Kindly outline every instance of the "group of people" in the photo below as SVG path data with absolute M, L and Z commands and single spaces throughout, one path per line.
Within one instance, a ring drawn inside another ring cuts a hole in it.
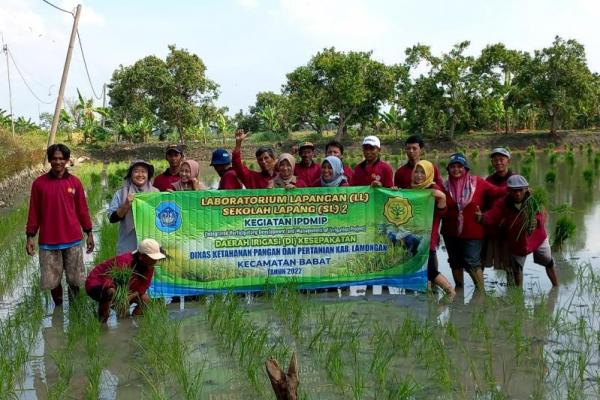
M 464 285 L 464 270 L 468 273 L 478 290 L 484 289 L 483 268 L 489 266 L 506 270 L 509 284 L 521 286 L 525 257 L 534 253 L 534 262 L 544 266 L 551 282 L 555 287 L 558 282 L 544 224 L 546 215 L 537 211 L 534 223 L 525 211 L 531 195 L 527 179 L 510 171 L 511 153 L 503 148 L 495 148 L 490 155 L 495 172 L 485 179 L 472 175 L 466 157 L 460 153 L 451 154 L 447 164 L 448 179 L 444 181 L 437 166 L 422 158 L 424 143 L 419 136 L 411 136 L 405 140 L 406 163 L 396 170 L 380 158 L 381 142 L 376 136 L 365 136 L 361 146 L 364 159 L 353 169 L 343 163 L 344 146 L 338 141 L 330 141 L 325 147 L 326 156 L 319 165 L 315 160 L 315 145 L 305 141 L 291 153 L 282 153 L 277 158 L 272 147 L 259 147 L 254 154 L 260 171 L 250 170 L 242 161 L 242 144 L 247 135 L 242 129 L 235 134 L 236 144 L 231 155 L 225 148 L 213 151 L 210 164 L 220 176 L 219 190 L 315 187 L 368 186 L 395 189 L 430 189 L 435 201 L 427 274 L 430 285 L 437 285 L 450 295 Z M 61 143 L 47 148 L 50 171 L 36 179 L 32 186 L 27 227 L 27 254 L 35 254 L 34 237 L 39 233 L 38 242 L 42 289 L 49 289 L 56 305 L 62 304 L 63 289 L 60 282 L 65 271 L 69 297 L 75 296 L 84 282 L 87 294 L 99 303 L 98 313 L 101 320 L 106 322 L 116 287 L 110 276 L 110 268 L 131 268 L 134 272 L 130 285 L 130 302 L 136 304 L 134 313 L 140 313 L 145 302 L 156 262 L 165 257 L 156 241 L 152 239 L 137 241 L 131 208 L 135 194 L 144 192 L 201 190 L 199 162 L 186 158 L 182 146 L 173 145 L 166 147 L 165 158 L 170 166 L 156 177 L 153 165 L 145 160 L 133 160 L 129 167 L 122 187 L 118 189 L 108 207 L 108 218 L 111 223 L 119 223 L 117 256 L 98 265 L 85 277 L 81 241 L 85 232 L 87 253 L 94 250 L 91 220 L 82 184 L 66 167 L 70 157 L 70 149 Z M 438 271 L 437 249 L 440 243 L 440 233 L 444 240 L 455 286 Z M 296 150 L 301 160 L 296 161 Z

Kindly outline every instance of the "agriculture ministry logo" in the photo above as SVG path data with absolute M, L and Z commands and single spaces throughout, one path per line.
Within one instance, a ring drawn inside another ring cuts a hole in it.
M 181 225 L 182 221 L 181 216 L 181 211 L 179 206 L 175 202 L 171 201 L 167 201 L 165 202 L 161 202 L 156 208 L 156 226 L 159 230 L 163 232 L 170 233 L 177 230 Z
M 389 197 L 384 207 L 384 215 L 389 222 L 397 226 L 402 225 L 409 221 L 413 216 L 411 203 L 407 199 L 399 197 Z

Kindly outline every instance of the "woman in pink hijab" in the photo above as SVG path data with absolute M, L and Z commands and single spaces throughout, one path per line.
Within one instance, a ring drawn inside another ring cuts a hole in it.
M 448 178 L 444 185 L 447 202 L 447 211 L 442 220 L 442 226 L 441 230 L 449 257 L 449 261 L 456 288 L 464 287 L 463 270 L 467 271 L 471 277 L 477 289 L 484 290 L 483 272 L 481 264 L 481 244 L 484 237 L 484 228 L 477 222 L 476 213 L 485 203 L 505 195 L 505 189 L 495 187 L 480 177 L 471 175 L 469 166 L 464 155 L 460 153 L 451 154 L 447 168 Z

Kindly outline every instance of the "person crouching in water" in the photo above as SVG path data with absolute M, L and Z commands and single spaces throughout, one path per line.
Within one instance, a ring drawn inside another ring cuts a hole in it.
M 337 156 L 327 156 L 321 164 L 321 174 L 320 178 L 313 182 L 312 187 L 332 187 L 349 186 L 348 177 L 345 176 L 343 163 Z
M 282 153 L 277 160 L 276 167 L 277 171 L 277 175 L 272 179 L 269 187 L 291 189 L 298 187 L 298 188 L 307 186 L 303 180 L 294 175 L 295 160 L 294 156 L 288 153 Z
M 421 160 L 416 163 L 412 173 L 412 189 L 432 189 L 432 195 L 435 199 L 435 204 L 429 251 L 427 270 L 428 281 L 430 286 L 437 285 L 443 289 L 447 295 L 451 297 L 455 295 L 455 291 L 446 277 L 439 272 L 438 267 L 438 263 L 436 250 L 439 243 L 439 230 L 441 217 L 447 212 L 446 201 L 446 197 L 439 186 L 434 182 L 435 176 L 435 168 L 433 164 L 426 160 Z
M 135 305 L 132 315 L 141 315 L 143 311 L 143 306 L 151 300 L 146 293 L 150 285 L 154 272 L 154 268 L 158 261 L 167 257 L 161 251 L 159 243 L 153 239 L 143 239 L 135 251 L 124 253 L 107 260 L 96 266 L 90 272 L 85 283 L 86 292 L 92 299 L 98 302 L 98 316 L 101 322 L 105 323 L 108 319 L 111 306 L 117 290 L 116 284 L 111 277 L 111 270 L 116 269 L 131 269 L 132 273 L 128 283 L 128 302 Z
M 171 191 L 196 191 L 201 189 L 199 181 L 199 176 L 200 168 L 199 163 L 193 160 L 186 160 L 182 162 L 179 170 L 180 180 L 176 182 L 171 185 L 172 187 Z
M 499 227 L 507 240 L 511 256 L 511 265 L 507 275 L 508 285 L 522 286 L 523 268 L 527 255 L 533 253 L 534 262 L 545 267 L 547 275 L 553 286 L 557 286 L 558 282 L 545 225 L 545 215 L 540 211 L 535 212 L 527 202 L 534 201 L 531 194 L 527 180 L 522 175 L 512 175 L 507 179 L 508 194 L 495 202 L 491 210 L 484 213 L 478 210 L 477 217 L 481 224 L 495 228 Z

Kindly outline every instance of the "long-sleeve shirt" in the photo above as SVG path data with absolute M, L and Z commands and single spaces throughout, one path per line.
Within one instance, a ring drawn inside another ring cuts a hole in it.
M 238 177 L 247 189 L 261 189 L 269 187 L 269 182 L 272 180 L 273 176 L 269 175 L 268 172 L 258 172 L 250 170 L 243 164 L 240 151 L 233 151 L 232 156 L 232 165 Z
M 547 237 L 545 226 L 545 219 L 542 213 L 536 213 L 536 226 L 532 233 L 523 230 L 524 216 L 510 199 L 509 194 L 496 201 L 490 210 L 484 213 L 482 223 L 487 227 L 492 227 L 499 232 L 499 236 L 508 242 L 509 248 L 513 255 L 524 256 L 536 250 L 544 241 Z
M 78 178 L 66 171 L 60 179 L 50 172 L 39 177 L 32 184 L 26 232 L 27 235 L 33 237 L 39 232 L 39 245 L 58 245 L 76 242 L 82 240 L 82 230 L 88 234 L 92 229 L 92 223 L 83 187 Z
M 223 175 L 220 179 L 218 189 L 221 190 L 227 190 L 242 189 L 242 185 L 234 169 L 230 167 Z
M 369 165 L 364 161 L 354 167 L 354 176 L 351 182 L 352 186 L 369 186 L 374 181 L 380 181 L 383 187 L 387 187 L 388 188 L 393 186 L 393 170 L 391 166 L 385 162 L 378 159 L 373 165 Z
M 309 167 L 305 166 L 301 163 L 296 163 L 294 170 L 294 175 L 298 178 L 305 182 L 309 183 L 313 182 L 320 177 L 321 173 L 321 166 L 313 161 Z
M 127 252 L 107 260 L 94 267 L 90 272 L 85 283 L 85 287 L 88 292 L 95 287 L 100 287 L 104 289 L 116 288 L 115 283 L 111 277 L 110 272 L 113 268 L 120 269 L 130 268 L 134 270 L 129 282 L 128 288 L 131 293 L 136 292 L 141 296 L 145 294 L 151 283 L 154 272 L 154 268 L 148 268 L 141 272 L 135 261 L 134 253 Z
M 125 229 L 125 225 L 122 220 L 115 216 L 117 211 L 123 204 L 125 200 L 121 194 L 120 188 L 113 196 L 107 210 L 108 217 L 111 222 L 119 222 L 119 232 L 117 244 L 117 254 L 119 254 L 133 251 L 137 249 L 137 238 L 135 228 L 128 232 Z M 128 209 L 128 213 L 133 213 L 132 209 Z

